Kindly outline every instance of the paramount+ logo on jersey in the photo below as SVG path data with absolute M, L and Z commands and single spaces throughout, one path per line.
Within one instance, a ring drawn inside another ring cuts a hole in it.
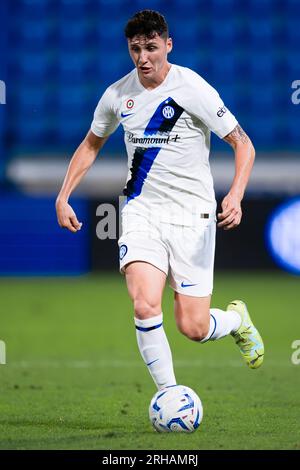
M 126 131 L 126 135 L 128 142 L 135 144 L 144 144 L 153 145 L 157 144 L 157 145 L 173 143 L 174 142 L 176 143 L 180 138 L 181 137 L 177 134 L 173 136 L 167 135 L 169 136 L 164 136 L 156 137 L 148 136 L 138 137 L 133 134 L 133 133 Z

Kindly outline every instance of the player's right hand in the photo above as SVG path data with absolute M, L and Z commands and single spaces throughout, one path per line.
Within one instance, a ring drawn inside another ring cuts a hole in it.
M 82 225 L 78 220 L 74 211 L 70 205 L 66 202 L 58 201 L 56 201 L 56 210 L 58 223 L 62 228 L 66 228 L 72 232 L 74 233 L 81 229 Z

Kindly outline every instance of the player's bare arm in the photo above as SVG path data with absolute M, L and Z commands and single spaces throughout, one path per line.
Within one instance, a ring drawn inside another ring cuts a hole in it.
M 79 222 L 74 211 L 67 201 L 73 191 L 78 185 L 95 160 L 101 148 L 102 148 L 108 137 L 99 137 L 89 131 L 85 138 L 81 143 L 75 152 L 70 162 L 62 187 L 56 200 L 56 210 L 58 223 L 62 228 L 66 228 L 73 232 L 80 230 L 82 223 Z
M 255 157 L 255 151 L 251 141 L 240 125 L 237 125 L 232 132 L 223 139 L 230 144 L 234 150 L 235 154 L 235 174 L 233 182 L 229 192 L 223 200 L 221 205 L 222 209 L 222 212 L 218 214 L 219 224 L 218 222 L 218 227 L 222 227 L 227 230 L 237 227 L 240 224 L 242 216 L 241 202 L 251 173 Z

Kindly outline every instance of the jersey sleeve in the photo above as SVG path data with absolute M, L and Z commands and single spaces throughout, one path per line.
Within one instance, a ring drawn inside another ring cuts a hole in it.
M 232 131 L 238 123 L 235 117 L 225 106 L 217 91 L 202 78 L 197 74 L 193 72 L 193 77 L 190 78 L 189 89 L 186 110 L 199 119 L 212 131 L 222 139 Z
M 94 113 L 94 117 L 91 125 L 91 129 L 93 133 L 99 137 L 105 137 L 111 134 L 118 128 L 119 122 L 116 111 L 114 109 L 113 91 L 109 87 L 104 93 L 99 101 Z

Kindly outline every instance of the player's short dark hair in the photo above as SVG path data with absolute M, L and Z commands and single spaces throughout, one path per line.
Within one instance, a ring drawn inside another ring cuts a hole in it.
M 135 36 L 145 36 L 148 38 L 153 38 L 156 33 L 163 38 L 167 39 L 169 35 L 169 30 L 168 25 L 163 15 L 156 11 L 150 10 L 143 10 L 136 13 L 128 22 L 125 28 L 125 34 L 126 38 L 131 39 Z

